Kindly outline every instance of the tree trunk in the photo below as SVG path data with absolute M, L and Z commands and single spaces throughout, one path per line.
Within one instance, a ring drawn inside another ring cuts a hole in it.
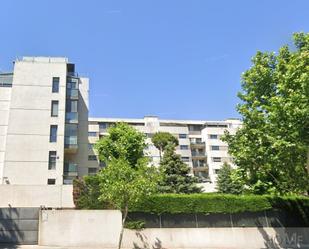
M 159 151 L 160 162 L 161 164 L 162 154 L 161 156 L 162 153 L 160 148 Z
M 121 249 L 122 242 L 124 230 L 124 225 L 127 217 L 128 211 L 128 207 L 126 204 L 125 209 L 123 214 L 122 225 L 119 239 L 118 248 L 119 249 Z

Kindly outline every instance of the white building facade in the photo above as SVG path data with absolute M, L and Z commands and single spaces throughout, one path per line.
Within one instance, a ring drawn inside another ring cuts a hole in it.
M 72 183 L 72 179 L 79 175 L 87 174 L 87 158 L 82 151 L 87 151 L 88 141 L 88 79 L 76 76 L 75 65 L 69 62 L 67 58 L 33 57 L 24 57 L 14 62 L 14 69 L 12 73 L 0 73 L 0 184 L 23 185 L 60 185 Z
M 220 139 L 226 130 L 233 134 L 241 125 L 241 120 L 233 119 L 222 121 L 188 120 L 162 120 L 154 116 L 147 116 L 142 119 L 127 119 L 105 118 L 89 118 L 89 130 L 88 134 L 89 138 L 88 153 L 88 174 L 95 174 L 105 164 L 99 161 L 93 146 L 102 136 L 108 135 L 107 128 L 118 122 L 123 122 L 127 123 L 146 135 L 148 147 L 144 153 L 150 158 L 152 163 L 157 166 L 160 160 L 159 152 L 151 142 L 151 137 L 157 132 L 169 132 L 179 139 L 179 145 L 176 149 L 176 153 L 180 155 L 182 160 L 187 163 L 191 169 L 191 173 L 198 177 L 202 186 L 206 192 L 211 192 L 216 191 L 216 182 L 218 171 L 222 166 L 224 162 L 229 163 L 234 168 L 233 161 L 228 152 L 227 144 Z

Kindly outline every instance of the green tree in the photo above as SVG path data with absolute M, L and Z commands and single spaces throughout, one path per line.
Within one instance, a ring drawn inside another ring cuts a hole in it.
M 171 133 L 167 132 L 158 132 L 154 134 L 152 138 L 152 142 L 157 149 L 159 150 L 160 155 L 160 159 L 161 161 L 162 153 L 167 145 L 170 144 L 174 144 L 174 146 L 178 146 L 179 142 L 177 138 L 172 135 Z
M 160 163 L 160 171 L 162 174 L 162 178 L 159 184 L 159 191 L 163 193 L 183 193 L 188 194 L 193 193 L 197 193 L 201 192 L 201 188 L 197 186 L 197 178 L 193 176 L 189 175 L 190 169 L 188 165 L 182 161 L 180 155 L 175 153 L 175 144 L 168 144 L 165 148 L 163 157 Z
M 218 192 L 228 194 L 239 194 L 243 193 L 244 189 L 244 183 L 238 177 L 239 173 L 228 164 L 224 163 L 220 170 L 219 170 L 217 178 L 217 188 Z
M 257 189 L 258 193 L 275 191 L 279 193 L 301 193 L 308 191 L 309 155 L 309 34 L 295 33 L 294 38 L 295 49 L 291 49 L 287 46 L 283 46 L 278 53 L 258 52 L 252 60 L 253 66 L 242 75 L 242 91 L 238 95 L 241 101 L 237 108 L 243 119 L 243 127 L 237 131 L 235 135 L 227 134 L 224 139 L 229 144 L 229 153 L 233 156 L 238 167 L 244 170 L 246 183 L 252 190 Z
M 108 135 L 102 138 L 95 144 L 95 148 L 99 155 L 99 159 L 102 161 L 107 162 L 113 159 L 124 159 L 128 161 L 132 167 L 135 167 L 140 159 L 144 157 L 144 150 L 146 147 L 145 139 L 145 135 L 126 123 L 118 123 L 108 129 Z
M 147 167 L 146 163 L 139 162 L 137 168 L 132 168 L 131 164 L 127 160 L 121 159 L 112 159 L 109 163 L 107 167 L 103 168 L 98 174 L 100 190 L 100 195 L 99 199 L 104 203 L 109 203 L 113 208 L 120 209 L 122 213 L 122 227 L 120 235 L 118 248 L 121 248 L 124 226 L 129 210 L 129 208 L 135 205 L 152 194 L 157 190 L 157 185 L 159 177 L 155 168 L 153 167 Z

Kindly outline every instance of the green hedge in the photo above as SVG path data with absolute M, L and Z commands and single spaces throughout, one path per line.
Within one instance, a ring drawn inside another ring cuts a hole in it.
M 236 213 L 249 211 L 250 212 L 254 212 L 268 210 L 281 210 L 299 213 L 306 217 L 309 213 L 309 198 L 300 196 L 293 196 L 281 197 L 269 196 L 247 195 L 242 196 L 238 195 L 216 194 L 193 194 L 189 195 L 175 194 L 164 194 L 162 195 L 157 195 L 149 197 L 134 207 L 131 207 L 131 211 L 136 212 L 142 212 L 158 214 L 167 213 L 175 214 L 180 213 Z

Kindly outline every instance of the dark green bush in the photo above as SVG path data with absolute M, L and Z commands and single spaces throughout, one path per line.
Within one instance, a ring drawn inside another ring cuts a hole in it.
M 277 197 L 271 196 L 247 195 L 239 196 L 241 195 L 215 194 L 193 194 L 189 195 L 171 194 L 164 194 L 162 195 L 158 195 L 152 196 L 144 200 L 136 206 L 131 208 L 131 211 L 151 213 L 157 214 L 168 213 L 176 214 L 177 213 L 236 213 L 248 211 L 250 212 L 254 212 L 266 210 L 285 210 L 298 212 L 309 215 L 309 198 L 305 197 L 297 196 Z
M 124 226 L 125 228 L 129 229 L 133 229 L 140 230 L 145 228 L 145 221 L 143 220 L 139 220 L 135 221 L 127 221 Z

